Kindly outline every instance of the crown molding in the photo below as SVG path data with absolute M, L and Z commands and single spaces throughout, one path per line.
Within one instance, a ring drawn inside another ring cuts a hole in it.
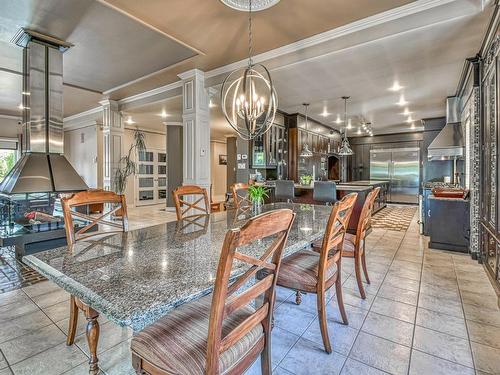
M 185 80 L 193 77 L 198 75 L 199 76 L 204 76 L 205 74 L 205 72 L 204 72 L 199 69 L 195 68 L 182 73 L 178 74 L 178 76 L 181 80 Z
M 301 40 L 257 55 L 252 58 L 255 63 L 260 63 L 269 60 L 323 43 L 376 26 L 418 13 L 453 2 L 454 0 L 418 0 L 411 3 L 359 20 Z M 210 78 L 233 71 L 240 68 L 247 66 L 249 60 L 245 59 L 205 72 L 205 78 Z
M 100 105 L 99 107 L 93 108 L 86 111 L 75 114 L 64 118 L 63 123 L 76 121 L 90 115 L 95 114 L 102 112 L 102 108 Z
M 118 100 L 119 105 L 129 104 L 137 101 L 146 99 L 156 95 L 164 93 L 172 90 L 177 89 L 182 87 L 182 81 L 176 81 L 166 85 L 134 95 Z

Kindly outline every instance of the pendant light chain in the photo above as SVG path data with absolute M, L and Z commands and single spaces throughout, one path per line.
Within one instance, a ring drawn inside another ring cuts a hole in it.
M 248 29 L 248 52 L 249 58 L 248 65 L 250 68 L 253 64 L 252 56 L 253 52 L 252 44 L 253 44 L 252 23 L 252 0 L 249 0 L 249 8 Z

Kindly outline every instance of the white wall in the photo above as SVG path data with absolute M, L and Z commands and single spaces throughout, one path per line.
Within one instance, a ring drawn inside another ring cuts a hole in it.
M 227 165 L 219 165 L 219 155 L 227 155 L 227 145 L 225 142 L 217 141 L 211 141 L 210 145 L 211 149 L 210 151 L 211 155 L 211 175 L 212 191 L 213 199 L 216 201 L 224 200 L 226 191 L 227 179 Z
M 10 118 L 10 116 L 7 118 L 0 116 L 0 138 L 15 138 L 19 137 L 17 136 L 22 133 L 22 126 L 17 123 L 21 120 L 20 119 Z
M 84 180 L 90 188 L 102 187 L 102 177 L 99 183 L 98 143 L 98 131 L 100 131 L 97 124 L 87 126 L 77 129 L 64 131 L 64 154 L 78 173 Z
M 149 149 L 156 149 L 162 151 L 166 151 L 166 133 L 155 132 L 149 131 L 144 130 L 146 147 Z M 128 206 L 135 206 L 137 202 L 136 199 L 136 177 L 131 175 L 128 179 L 125 194 Z M 126 128 L 124 138 L 124 145 L 123 154 L 128 153 L 129 148 L 133 141 L 134 132 L 134 128 Z M 133 155 L 133 160 L 136 160 L 136 155 Z

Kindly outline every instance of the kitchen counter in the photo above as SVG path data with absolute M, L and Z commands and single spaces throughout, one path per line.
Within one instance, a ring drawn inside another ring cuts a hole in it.
M 340 183 L 340 185 L 345 185 L 343 184 L 352 185 L 373 186 L 377 186 L 379 185 L 386 184 L 390 183 L 390 181 L 374 180 L 360 180 L 358 181 L 352 181 L 344 183 Z

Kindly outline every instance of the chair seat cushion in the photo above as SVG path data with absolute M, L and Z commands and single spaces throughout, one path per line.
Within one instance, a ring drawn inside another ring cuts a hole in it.
M 308 250 L 302 250 L 291 255 L 283 259 L 280 267 L 277 284 L 284 287 L 299 290 L 311 291 L 316 289 L 318 278 L 319 261 L 320 255 L 316 252 Z M 327 280 L 334 276 L 337 270 L 336 264 L 332 264 L 327 271 Z
M 356 237 L 357 236 L 349 233 L 346 233 L 344 237 L 343 250 L 343 256 L 352 257 L 354 256 Z M 313 242 L 312 247 L 314 251 L 319 252 L 321 248 L 322 244 L 322 239 Z
M 145 361 L 170 374 L 205 374 L 207 342 L 212 295 L 208 295 L 196 301 L 184 304 L 173 310 L 167 315 L 138 333 L 131 341 L 131 350 Z M 263 326 L 259 324 L 239 341 L 220 355 L 220 374 L 224 374 L 240 361 L 258 342 L 263 336 Z M 233 313 L 224 319 L 223 332 L 223 338 L 254 311 L 251 307 L 245 307 Z

